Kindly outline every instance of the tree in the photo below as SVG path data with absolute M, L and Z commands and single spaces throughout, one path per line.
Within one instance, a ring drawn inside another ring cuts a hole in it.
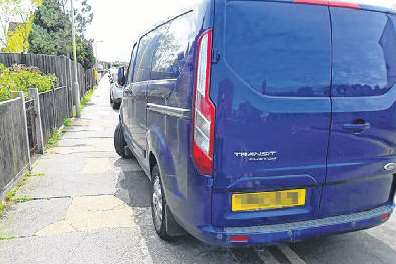
M 72 28 L 70 14 L 67 10 L 67 0 L 44 0 L 41 6 L 36 10 L 29 41 L 30 46 L 29 51 L 35 53 L 58 55 L 69 55 L 72 59 L 72 45 L 71 26 Z M 86 40 L 83 34 L 88 23 L 92 21 L 86 18 L 90 9 L 87 11 L 78 10 L 77 16 L 84 17 L 82 21 L 86 24 L 77 24 L 81 29 L 78 33 L 76 41 L 77 43 L 77 56 L 78 62 L 82 64 L 85 68 L 91 68 L 95 63 L 93 52 L 92 44 L 90 40 Z
M 42 0 L 0 0 L 0 30 L 1 28 L 0 37 L 0 44 L 5 47 L 2 51 L 9 52 L 25 52 L 28 50 L 29 46 L 28 38 L 32 28 L 32 22 L 33 18 L 32 15 L 35 8 L 40 4 Z
M 80 36 L 84 35 L 85 31 L 86 31 L 87 25 L 91 24 L 93 20 L 93 14 L 92 7 L 88 2 L 88 0 L 83 0 L 81 3 L 81 7 L 77 13 L 76 16 L 76 29 Z

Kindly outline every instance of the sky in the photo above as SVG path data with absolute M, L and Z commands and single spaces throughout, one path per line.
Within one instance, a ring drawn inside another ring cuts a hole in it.
M 122 61 L 128 61 L 131 53 L 133 44 L 140 34 L 148 30 L 154 25 L 164 20 L 168 17 L 178 15 L 181 11 L 186 10 L 188 6 L 200 0 L 107 0 L 90 0 L 90 4 L 92 5 L 94 14 L 94 20 L 87 32 L 87 36 L 97 41 L 98 60 L 113 61 L 117 60 Z M 370 4 L 382 5 L 386 5 L 396 0 L 349 0 L 350 3 L 356 1 L 360 2 L 364 1 Z M 78 2 L 82 0 L 74 0 Z
M 112 61 L 117 60 L 124 61 L 128 61 L 132 50 L 132 46 L 140 34 L 148 30 L 154 25 L 170 17 L 177 15 L 182 11 L 187 9 L 190 4 L 196 0 L 102 0 L 91 0 L 90 3 L 93 7 L 94 19 L 87 32 L 87 37 L 95 39 L 98 53 L 99 60 Z
M 93 7 L 94 19 L 87 32 L 87 37 L 97 41 L 97 47 L 99 60 L 112 61 L 118 60 L 123 61 L 128 61 L 130 56 L 132 45 L 139 35 L 149 29 L 154 25 L 170 16 L 175 16 L 199 0 L 106 0 L 88 0 Z M 388 5 L 393 2 L 395 6 L 396 0 L 347 0 L 351 2 L 357 1 L 380 5 Z M 75 0 L 77 6 L 81 0 Z M 0 20 L 5 16 L 0 14 Z M 23 0 L 29 2 L 31 0 Z

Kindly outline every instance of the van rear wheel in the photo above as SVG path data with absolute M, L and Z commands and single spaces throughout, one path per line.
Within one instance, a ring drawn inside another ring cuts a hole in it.
M 167 206 L 162 183 L 159 169 L 158 165 L 155 165 L 152 170 L 152 193 L 151 198 L 152 218 L 155 230 L 158 235 L 162 240 L 169 241 L 174 241 L 176 237 L 183 235 L 184 231 L 175 221 L 172 214 Z
M 125 159 L 129 159 L 132 158 L 132 154 L 130 150 L 127 147 L 127 145 L 124 138 L 123 129 L 121 123 L 119 123 L 116 128 L 114 134 L 114 146 L 117 154 L 123 158 Z
M 119 110 L 120 108 L 121 103 L 117 103 L 113 101 L 112 104 L 113 111 L 114 110 Z

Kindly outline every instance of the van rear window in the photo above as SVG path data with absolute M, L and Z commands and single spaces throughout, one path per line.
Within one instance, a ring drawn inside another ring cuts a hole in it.
M 382 95 L 391 89 L 396 84 L 396 25 L 395 17 L 384 13 L 369 11 L 335 8 L 331 8 L 331 13 L 333 24 L 333 48 L 334 52 L 333 57 L 334 61 L 333 66 L 333 82 L 332 95 L 336 97 L 347 97 L 370 96 Z
M 323 6 L 305 5 L 300 5 L 288 3 L 253 1 L 229 1 L 226 6 L 226 12 L 224 45 L 226 62 L 233 72 L 249 86 L 262 94 L 273 96 L 311 97 L 320 97 L 329 96 L 331 79 L 331 43 L 330 20 L 328 8 Z

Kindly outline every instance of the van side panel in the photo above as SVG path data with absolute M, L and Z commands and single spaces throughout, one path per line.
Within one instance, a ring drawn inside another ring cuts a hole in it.
M 207 178 L 197 174 L 191 159 L 191 133 L 192 121 L 191 117 L 193 86 L 195 70 L 195 62 L 196 40 L 199 34 L 212 25 L 212 1 L 202 0 L 193 11 L 185 14 L 165 24 L 154 31 L 157 41 L 157 47 L 153 57 L 150 79 L 147 90 L 147 128 L 148 152 L 155 157 L 159 164 L 161 171 L 167 203 L 176 220 L 189 232 L 199 237 L 198 226 L 211 225 L 211 188 Z M 173 112 L 165 107 L 174 108 Z
M 213 202 L 213 223 L 217 226 L 249 226 L 300 221 L 317 217 L 321 193 L 321 185 L 325 182 L 327 149 L 328 145 L 331 113 L 330 93 L 331 77 L 331 31 L 328 7 L 268 1 L 243 1 L 223 0 L 216 2 L 216 10 L 214 34 L 214 51 L 220 55 L 220 61 L 212 67 L 212 76 L 211 97 L 216 106 L 215 166 Z M 296 188 L 306 188 L 308 193 L 305 206 L 286 209 L 234 213 L 231 209 L 231 193 L 276 191 Z

